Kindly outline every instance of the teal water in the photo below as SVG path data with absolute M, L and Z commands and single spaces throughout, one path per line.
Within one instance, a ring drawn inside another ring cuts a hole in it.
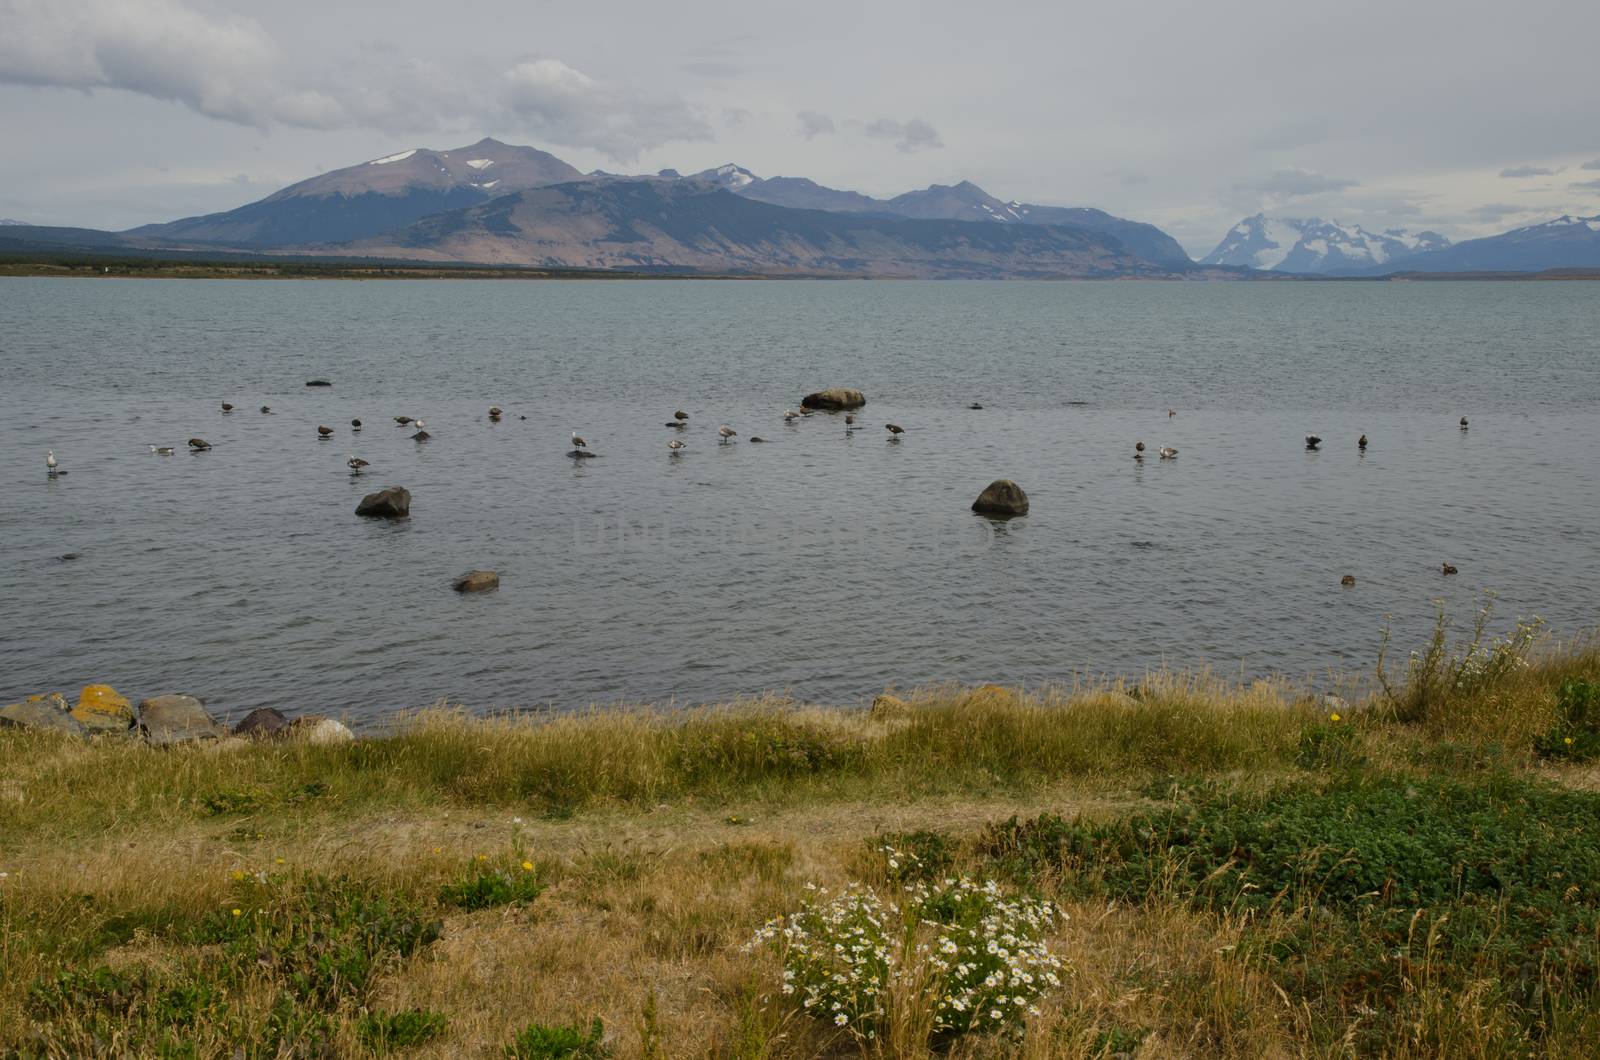
M 1426 635 L 1438 597 L 1465 623 L 1487 589 L 1497 593 L 1498 625 L 1536 613 L 1567 634 L 1594 626 L 1600 570 L 1594 532 L 1600 422 L 1600 287 L 1578 283 L 1379 284 L 87 281 L 0 279 L 0 593 L 9 619 L 0 635 L 0 698 L 106 680 L 133 695 L 191 691 L 228 716 L 262 705 L 346 712 L 359 721 L 448 695 L 479 709 L 724 698 L 771 689 L 822 702 L 856 703 L 887 686 L 951 680 L 1047 683 L 1163 665 L 1300 676 L 1370 668 L 1386 621 L 1404 647 Z M 783 421 L 805 391 L 856 385 L 870 400 L 853 435 L 835 415 Z M 967 510 L 983 485 L 1014 477 L 1033 498 L 1027 518 L 996 524 Z M 378 525 L 352 516 L 359 495 L 392 482 L 415 494 L 410 520 Z M 472 566 L 501 571 L 498 593 L 458 598 L 448 580 Z M 682 455 L 668 454 L 665 422 L 678 407 L 692 414 Z M 1131 460 L 1134 440 L 1179 448 L 1177 461 Z M 422 416 L 434 438 L 419 446 L 390 417 Z M 573 429 L 601 456 L 579 463 L 565 456 Z M 44 450 L 53 448 L 69 475 L 46 479 Z M 215 446 L 200 456 L 181 451 L 193 434 Z M 344 467 L 350 452 L 372 461 L 359 478 Z M 738 443 L 718 444 L 720 422 L 740 431 Z

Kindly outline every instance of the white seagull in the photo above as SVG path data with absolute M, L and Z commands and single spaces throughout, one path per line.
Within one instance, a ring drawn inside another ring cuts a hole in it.
M 687 444 L 677 439 L 673 439 L 667 442 L 667 447 L 674 455 L 685 448 Z
M 1160 459 L 1174 459 L 1178 455 L 1178 451 L 1175 447 L 1165 446 L 1158 451 Z
M 55 476 L 58 472 L 58 461 L 52 450 L 48 450 L 46 459 L 47 473 L 50 476 Z
M 587 444 L 584 439 L 579 436 L 575 430 L 571 434 L 571 442 L 574 448 L 587 448 Z
M 150 445 L 149 447 L 152 454 L 167 456 L 173 455 L 174 451 L 174 447 L 168 446 L 162 446 Z
M 354 472 L 359 473 L 362 468 L 369 466 L 369 461 L 357 457 L 353 454 L 349 454 L 347 461 L 347 466 Z

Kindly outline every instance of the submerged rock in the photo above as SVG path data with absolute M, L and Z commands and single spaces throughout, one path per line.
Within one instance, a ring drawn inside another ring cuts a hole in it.
M 149 744 L 156 746 L 167 746 L 199 740 L 218 739 L 229 734 L 227 730 L 216 722 L 205 709 L 202 700 L 186 695 L 163 695 L 141 700 L 138 713 L 139 726 Z
M 20 702 L 0 707 L 0 728 L 7 727 L 52 731 L 81 736 L 86 734 L 85 728 L 71 713 L 71 708 L 65 698 L 58 693 L 32 695 Z
M 411 498 L 410 492 L 402 487 L 390 487 L 363 497 L 356 510 L 358 516 L 385 518 L 400 518 L 408 515 Z
M 295 719 L 287 728 L 286 735 L 290 738 L 314 745 L 330 745 L 350 742 L 354 740 L 354 736 L 350 729 L 337 720 L 323 716 L 311 715 Z
M 306 387 L 331 387 L 332 383 L 328 381 L 318 379 L 306 382 Z
M 990 516 L 1007 517 L 1026 515 L 1029 510 L 1029 502 L 1026 494 L 1021 487 L 1011 480 L 1001 479 L 993 482 L 984 489 L 972 506 L 973 511 Z
M 802 407 L 808 409 L 837 410 L 853 409 L 865 406 L 866 400 L 861 391 L 850 388 L 833 388 L 806 395 L 801 402 Z
M 249 713 L 233 728 L 233 735 L 258 739 L 270 738 L 280 734 L 291 724 L 288 718 L 280 711 L 274 708 L 257 708 Z
M 135 725 L 134 707 L 127 698 L 117 693 L 113 687 L 105 684 L 88 685 L 81 691 L 77 704 L 71 711 L 73 717 L 90 733 L 126 733 Z
M 460 576 L 453 581 L 452 586 L 458 593 L 480 592 L 497 589 L 499 585 L 499 576 L 497 572 L 488 570 L 472 570 Z

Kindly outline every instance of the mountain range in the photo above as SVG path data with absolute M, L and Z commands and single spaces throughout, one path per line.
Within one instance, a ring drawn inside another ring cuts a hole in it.
M 1486 239 L 1454 244 L 1436 232 L 1374 231 L 1333 221 L 1280 219 L 1258 214 L 1235 225 L 1211 254 L 1194 263 L 1171 236 L 1154 226 L 1087 207 L 1062 207 L 1001 200 L 969 181 L 937 185 L 882 199 L 789 176 L 763 178 L 733 162 L 686 176 L 670 169 L 647 175 L 584 173 L 548 152 L 487 138 L 446 152 L 417 147 L 312 177 L 236 209 L 116 232 L 5 223 L 0 249 L 14 252 L 64 249 L 379 258 L 419 261 L 719 274 L 992 278 L 1246 276 L 1262 273 L 1373 275 L 1394 271 L 1534 270 L 1564 267 L 1600 267 L 1600 219 L 1566 217 Z
M 1600 216 L 1586 218 L 1569 215 L 1491 236 L 1455 244 L 1437 232 L 1390 229 L 1375 233 L 1358 225 L 1318 219 L 1271 218 L 1259 213 L 1238 222 L 1212 252 L 1199 260 L 1202 265 L 1242 267 L 1282 273 L 1340 276 L 1374 276 L 1400 272 L 1528 272 L 1568 268 L 1600 269 Z

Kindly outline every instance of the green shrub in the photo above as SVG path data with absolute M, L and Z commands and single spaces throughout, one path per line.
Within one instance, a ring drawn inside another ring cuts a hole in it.
M 513 1060 L 599 1060 L 610 1055 L 610 1051 L 602 1041 L 603 1028 L 601 1020 L 596 1017 L 586 1029 L 576 1025 L 550 1026 L 536 1023 L 530 1024 L 518 1033 L 511 1044 L 506 1047 L 505 1054 Z
M 956 842 L 946 834 L 930 830 L 919 830 L 910 832 L 884 834 L 867 840 L 869 849 L 883 858 L 886 878 L 892 882 L 927 881 L 942 878 L 950 874 L 955 864 Z
M 1362 764 L 1366 758 L 1361 751 L 1357 731 L 1348 720 L 1342 718 L 1337 721 L 1320 722 L 1307 725 L 1301 731 L 1294 764 L 1306 769 L 1342 769 Z
M 1577 678 L 1567 678 L 1557 690 L 1556 721 L 1554 727 L 1535 741 L 1535 749 L 1542 757 L 1588 761 L 1600 756 L 1600 682 Z
M 380 1010 L 369 1013 L 358 1024 L 358 1036 L 364 1045 L 378 1052 L 407 1048 L 423 1044 L 443 1034 L 447 1026 L 447 1018 L 442 1014 L 424 1009 L 412 1009 L 393 1013 Z
M 542 879 L 533 861 L 524 861 L 513 867 L 491 867 L 483 863 L 476 864 L 459 879 L 440 888 L 440 904 L 470 911 L 511 904 L 523 904 L 533 901 L 545 889 Z

